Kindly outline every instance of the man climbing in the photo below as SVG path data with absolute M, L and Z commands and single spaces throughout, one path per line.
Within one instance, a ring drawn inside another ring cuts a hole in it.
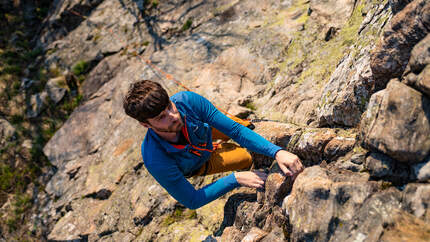
M 252 158 L 245 148 L 276 159 L 282 171 L 288 176 L 295 176 L 302 171 L 303 167 L 298 157 L 269 142 L 256 133 L 226 116 L 218 110 L 205 98 L 193 92 L 180 92 L 169 98 L 167 92 L 158 83 L 147 80 L 143 80 L 132 84 L 124 100 L 123 106 L 126 113 L 148 129 L 147 133 L 142 144 L 142 155 L 146 168 L 162 187 L 178 201 L 190 209 L 196 209 L 212 201 L 239 186 L 258 188 L 263 188 L 267 176 L 264 172 L 248 171 L 235 172 L 197 190 L 185 178 L 196 176 L 202 176 L 222 172 L 249 168 L 252 163 Z M 231 138 L 243 147 L 230 143 L 213 144 L 212 140 L 226 140 Z

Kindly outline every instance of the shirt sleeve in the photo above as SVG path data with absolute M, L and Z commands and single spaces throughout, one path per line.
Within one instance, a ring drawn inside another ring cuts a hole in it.
M 196 190 L 182 174 L 176 164 L 170 163 L 153 161 L 147 168 L 151 174 L 164 189 L 179 202 L 188 208 L 192 209 L 196 209 L 212 201 L 239 186 L 233 173 L 218 180 L 200 189 Z
M 250 150 L 270 157 L 275 158 L 276 153 L 283 148 L 273 144 L 255 132 L 248 128 L 236 122 L 229 118 L 221 112 L 210 102 L 205 98 L 196 93 L 188 92 L 190 96 L 190 102 L 193 107 L 191 108 L 197 111 L 198 116 L 205 122 L 227 135 L 242 146 Z

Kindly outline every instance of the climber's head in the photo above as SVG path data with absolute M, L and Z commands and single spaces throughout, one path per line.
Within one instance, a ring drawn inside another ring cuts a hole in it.
M 158 83 L 148 80 L 143 80 L 132 84 L 130 87 L 128 92 L 123 101 L 123 106 L 126 114 L 140 122 L 145 127 L 154 129 L 155 131 L 164 132 L 179 132 L 183 125 L 181 117 L 174 103 L 170 101 L 169 97 L 165 89 Z

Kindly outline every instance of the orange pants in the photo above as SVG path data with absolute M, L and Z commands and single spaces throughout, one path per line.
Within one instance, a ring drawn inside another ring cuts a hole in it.
M 198 171 L 194 176 L 201 176 L 223 172 L 236 170 L 248 168 L 252 165 L 252 158 L 249 152 L 244 148 L 232 143 L 220 143 L 211 155 L 209 159 Z M 230 139 L 229 137 L 218 130 L 212 128 L 212 135 L 214 141 L 220 139 L 226 141 Z M 243 124 L 242 120 L 234 120 L 237 122 Z

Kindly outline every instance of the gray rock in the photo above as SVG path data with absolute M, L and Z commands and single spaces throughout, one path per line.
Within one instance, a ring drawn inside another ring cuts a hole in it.
M 406 7 L 394 16 L 390 23 L 390 27 L 384 32 L 383 38 L 372 53 L 371 58 L 371 66 L 372 72 L 376 80 L 376 84 L 378 88 L 382 89 L 390 79 L 400 77 L 403 73 L 408 63 L 411 53 L 413 47 L 429 33 L 428 27 L 430 23 L 430 3 L 426 0 L 416 0 L 407 5 Z
M 364 163 L 366 159 L 366 153 L 360 153 L 352 155 L 351 160 L 351 162 L 355 164 L 360 165 Z
M 104 58 L 100 63 L 99 62 L 89 74 L 86 78 L 81 88 L 83 92 L 84 99 L 88 99 L 95 93 L 99 90 L 99 88 L 116 76 L 116 74 L 124 68 L 124 64 L 127 64 L 124 60 L 125 57 L 118 55 L 115 55 Z
M 27 78 L 23 78 L 21 81 L 21 89 L 28 89 L 34 85 L 35 85 L 37 81 Z
M 226 227 L 222 239 L 229 241 L 241 240 L 255 226 L 267 233 L 263 241 L 296 240 L 310 238 L 325 240 L 332 237 L 333 231 L 353 219 L 359 207 L 379 191 L 381 182 L 368 181 L 369 174 L 332 169 L 312 168 L 302 179 L 300 174 L 293 187 L 292 198 L 285 202 L 286 216 L 278 205 L 290 188 L 281 175 L 272 175 L 267 183 L 266 193 L 259 193 L 257 202 L 254 188 L 247 190 L 245 198 L 234 200 L 243 187 L 193 212 L 193 218 L 178 220 L 177 215 L 183 208 L 162 189 L 142 166 L 140 145 L 146 131 L 122 112 L 122 98 L 130 83 L 142 78 L 157 80 L 172 94 L 182 89 L 150 68 L 135 55 L 151 60 L 159 67 L 226 110 L 240 99 L 255 100 L 255 106 L 270 118 L 281 120 L 284 114 L 297 124 L 315 124 L 317 120 L 316 106 L 321 100 L 321 88 L 326 87 L 319 76 L 309 72 L 307 62 L 289 72 L 285 57 L 293 40 L 291 36 L 306 35 L 311 37 L 303 43 L 304 54 L 311 52 L 320 57 L 319 46 L 308 48 L 320 31 L 312 35 L 301 21 L 306 20 L 310 2 L 276 1 L 159 1 L 159 6 L 144 10 L 144 1 L 55 1 L 39 41 L 49 49 L 46 62 L 57 62 L 61 66 L 70 66 L 81 60 L 90 60 L 95 67 L 82 85 L 85 101 L 45 146 L 44 151 L 50 161 L 58 170 L 46 187 L 51 205 L 44 206 L 41 214 L 47 214 L 48 239 L 57 240 L 78 239 L 94 241 L 101 240 L 133 240 L 140 241 L 205 239 L 222 223 L 220 231 Z M 334 160 L 349 150 L 355 141 L 355 137 L 343 137 L 334 129 L 317 129 L 301 128 L 296 125 L 273 122 L 263 122 L 256 125 L 256 131 L 273 142 L 290 150 L 296 149 L 300 156 L 317 163 L 324 159 Z M 324 115 L 334 125 L 356 126 L 372 89 L 367 53 L 362 47 L 343 64 L 338 66 L 343 81 L 333 82 L 335 101 Z M 328 19 L 327 26 L 342 26 L 349 17 L 339 15 L 352 12 L 351 1 L 345 1 L 348 5 L 346 9 L 324 7 L 324 3 L 313 1 L 314 11 L 309 19 Z M 378 10 L 363 21 L 360 33 L 370 32 L 360 43 L 373 42 L 384 23 L 380 18 L 390 17 L 383 3 L 372 3 L 372 8 Z M 219 175 L 190 180 L 197 188 L 216 180 Z M 183 23 L 193 17 L 191 29 L 180 33 Z M 300 84 L 296 80 L 306 69 L 310 75 Z M 362 162 L 348 163 L 349 170 L 362 166 Z M 76 10 L 87 18 L 74 17 L 70 10 Z M 283 233 L 289 226 L 293 228 L 292 233 Z M 269 166 L 274 159 L 266 157 Z M 351 52 L 358 46 L 351 44 Z M 275 114 L 272 108 L 276 109 L 281 115 Z M 334 15 L 323 16 L 327 11 Z M 333 40 L 340 31 L 332 34 Z
M 386 89 L 373 95 L 370 102 L 367 110 L 360 124 L 362 137 L 364 145 L 370 149 L 382 152 L 399 161 L 407 163 L 416 163 L 420 162 L 427 156 L 430 151 L 430 101 L 419 92 L 393 79 L 388 85 Z
M 410 168 L 406 165 L 398 162 L 385 155 L 378 153 L 371 153 L 366 160 L 365 167 L 369 172 L 372 178 L 380 179 L 381 178 L 387 179 L 395 183 L 404 183 L 408 181 L 410 177 Z
M 51 100 L 56 104 L 62 100 L 65 95 L 67 91 L 67 89 L 63 87 L 61 87 L 61 83 L 64 87 L 66 84 L 66 82 L 64 77 L 60 76 L 60 77 L 55 78 L 48 80 L 48 81 L 45 87 L 45 91 L 46 91 L 50 99 Z
M 335 131 L 331 129 L 306 129 L 301 135 L 297 142 L 294 144 L 289 144 L 290 150 L 297 155 L 302 159 L 305 166 L 311 166 L 317 164 L 321 162 L 324 155 L 324 149 L 329 142 L 336 136 Z M 330 153 L 329 151 L 325 153 Z M 330 154 L 333 156 L 335 154 Z
M 412 50 L 410 59 L 407 68 L 406 72 L 410 71 L 415 73 L 419 73 L 423 70 L 426 65 L 430 64 L 430 36 L 428 33 L 427 36 L 415 45 L 413 49 Z
M 351 161 L 353 160 L 346 160 L 342 162 L 336 162 L 334 166 L 335 167 L 339 169 L 350 170 L 348 171 L 358 172 L 362 171 L 364 169 L 364 165 L 362 164 L 357 164 L 353 162 Z
M 412 51 L 411 57 L 409 63 L 405 72 L 403 82 L 415 88 L 423 93 L 429 97 L 430 97 L 430 35 L 426 35 L 428 36 L 422 40 L 416 45 Z
M 366 174 L 355 173 L 350 171 L 332 171 L 321 168 L 317 166 L 313 166 L 304 170 L 297 178 L 294 184 L 293 189 L 285 206 L 287 208 L 290 224 L 292 230 L 289 238 L 293 241 L 327 241 L 331 239 L 335 230 L 341 228 L 356 215 L 358 209 L 375 193 L 379 190 L 379 185 L 375 182 L 369 182 Z
M 424 182 L 430 180 L 430 157 L 425 160 L 425 161 L 421 163 L 415 164 L 411 167 L 412 169 L 412 179 L 415 179 L 420 182 Z
M 27 117 L 32 118 L 39 116 L 39 115 L 46 107 L 46 106 L 48 99 L 49 94 L 45 91 L 43 91 L 43 92 L 35 94 L 30 97 L 29 102 L 27 105 L 27 111 L 26 113 Z
M 325 86 L 319 102 L 317 111 L 318 115 L 318 122 L 320 127 L 329 125 L 330 126 L 339 125 L 352 127 L 357 125 L 360 121 L 362 113 L 365 111 L 365 108 L 372 92 L 372 87 L 374 80 L 370 67 L 369 49 L 362 49 L 360 55 L 362 58 L 355 60 L 352 54 L 348 55 L 337 67 L 329 81 Z M 352 64 L 355 68 L 351 68 Z
M 398 13 L 400 11 L 408 4 L 414 0 L 389 0 L 390 6 L 394 14 Z
M 354 213 L 352 218 L 348 221 L 335 221 L 331 241 L 378 241 L 381 235 L 384 231 L 384 225 L 390 223 L 394 220 L 395 214 L 392 212 L 401 209 L 401 199 L 402 193 L 393 188 L 376 194 L 365 201 Z M 342 226 L 338 226 L 341 222 Z
M 430 222 L 430 184 L 419 184 L 411 183 L 406 186 L 403 192 L 403 197 L 402 201 L 404 210 L 425 221 L 428 223 Z

